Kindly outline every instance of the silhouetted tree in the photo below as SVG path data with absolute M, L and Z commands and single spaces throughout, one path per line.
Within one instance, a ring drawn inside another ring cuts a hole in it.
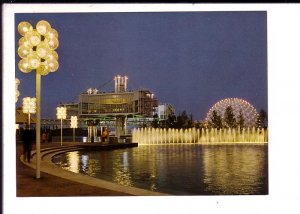
M 156 113 L 153 117 L 153 121 L 151 122 L 151 126 L 154 128 L 158 128 L 159 126 L 159 121 L 158 116 Z
M 197 121 L 196 123 L 194 120 L 194 127 L 198 129 L 206 128 L 206 123 L 204 122 Z
M 225 126 L 228 128 L 236 128 L 236 120 L 234 116 L 233 109 L 231 106 L 228 106 L 225 111 L 224 118 Z
M 188 120 L 188 123 L 186 128 L 190 128 L 194 127 L 193 116 L 191 113 L 190 116 Z
M 221 129 L 222 127 L 222 119 L 220 115 L 218 115 L 218 113 L 214 110 L 212 113 L 212 115 L 209 122 L 209 127 L 214 128 Z
M 169 115 L 168 116 L 168 117 L 166 121 L 166 128 L 176 128 L 176 117 L 174 113 L 173 113 Z
M 266 129 L 268 126 L 268 117 L 266 112 L 265 112 L 262 108 L 259 113 L 259 115 L 257 119 L 257 126 L 258 128 L 262 128 Z
M 189 119 L 188 114 L 187 116 L 186 111 L 183 111 L 182 113 L 177 116 L 176 128 L 186 128 L 188 127 Z

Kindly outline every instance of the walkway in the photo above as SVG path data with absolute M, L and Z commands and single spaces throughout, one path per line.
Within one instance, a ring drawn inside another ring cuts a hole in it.
M 43 196 L 102 196 L 129 196 L 129 194 L 124 193 L 115 191 L 83 184 L 55 176 L 42 172 L 41 173 L 41 178 L 36 180 L 35 175 L 35 170 L 25 165 L 20 161 L 20 157 L 22 153 L 22 144 L 18 142 L 16 148 L 16 180 L 17 196 L 20 197 L 28 196 L 32 197 Z M 41 143 L 41 149 L 49 147 L 55 147 L 60 145 L 60 143 Z M 32 149 L 35 150 L 35 145 Z

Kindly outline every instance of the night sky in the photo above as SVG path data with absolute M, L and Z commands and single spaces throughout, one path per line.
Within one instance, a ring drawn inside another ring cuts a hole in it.
M 20 95 L 17 106 L 21 106 L 23 96 L 35 97 L 35 72 L 24 74 L 18 70 L 17 64 L 20 59 L 17 54 L 18 42 L 20 36 L 17 31 L 17 24 L 22 21 L 28 21 L 35 27 L 36 23 L 42 19 L 46 20 L 58 31 L 60 45 L 58 49 L 60 67 L 56 72 L 42 77 L 41 110 L 42 118 L 55 118 L 56 108 L 60 102 L 64 103 L 77 102 L 80 93 L 91 87 L 97 88 L 101 91 L 114 91 L 113 77 L 118 74 L 129 76 L 128 89 L 146 88 L 152 91 L 161 103 L 172 103 L 177 113 L 185 110 L 197 120 L 204 120 L 209 108 L 219 100 L 231 97 L 242 98 L 252 103 L 257 110 L 263 109 L 267 111 L 268 106 L 267 93 L 267 16 L 266 12 L 170 12 L 164 13 L 159 12 L 155 13 L 87 13 L 15 14 L 16 29 L 16 76 L 21 82 L 19 86 Z

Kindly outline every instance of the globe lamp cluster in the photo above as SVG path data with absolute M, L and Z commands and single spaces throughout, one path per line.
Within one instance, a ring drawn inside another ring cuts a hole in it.
M 51 26 L 46 20 L 40 20 L 36 25 L 36 29 L 34 29 L 30 23 L 25 21 L 20 22 L 18 26 L 18 31 L 22 37 L 20 38 L 19 43 L 18 54 L 21 58 L 18 64 L 19 69 L 24 73 L 28 73 L 35 69 L 42 75 L 46 75 L 57 70 L 59 66 L 58 59 L 58 55 L 55 50 L 59 47 L 58 35 L 57 31 L 51 27 Z

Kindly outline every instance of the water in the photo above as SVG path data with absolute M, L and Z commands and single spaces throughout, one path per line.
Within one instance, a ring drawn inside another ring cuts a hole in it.
M 250 143 L 266 143 L 268 140 L 268 130 L 252 128 L 248 128 L 224 129 L 199 129 L 193 128 L 182 130 L 184 129 L 148 128 L 134 129 L 132 134 L 133 142 L 137 142 L 140 144 L 165 144 L 188 143 L 210 144 L 212 143 L 228 143 L 226 142 L 235 143 L 247 142 Z
M 114 182 L 126 186 L 133 186 L 155 191 L 163 192 L 178 195 L 242 195 L 253 194 L 255 195 L 268 194 L 268 145 L 210 145 L 190 144 L 160 145 L 141 145 L 135 148 L 122 149 L 110 151 L 82 151 L 70 152 L 54 157 L 53 162 L 67 170 Z

